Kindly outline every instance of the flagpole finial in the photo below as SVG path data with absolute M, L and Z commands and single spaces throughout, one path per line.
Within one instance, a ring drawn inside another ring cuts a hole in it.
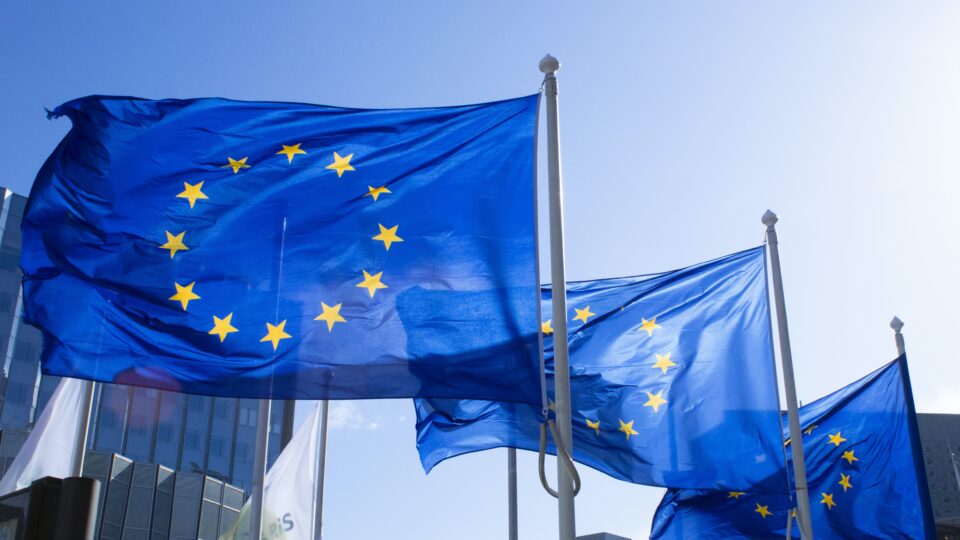
M 761 219 L 762 223 L 769 228 L 773 227 L 778 221 L 778 217 L 775 213 L 768 209 L 763 215 Z
M 890 327 L 894 330 L 896 334 L 900 334 L 904 324 L 898 317 L 894 316 L 890 323 Z
M 561 65 L 558 59 L 549 54 L 548 54 L 542 58 L 539 63 L 539 68 L 542 73 L 547 74 L 552 74 L 556 72 L 560 69 Z

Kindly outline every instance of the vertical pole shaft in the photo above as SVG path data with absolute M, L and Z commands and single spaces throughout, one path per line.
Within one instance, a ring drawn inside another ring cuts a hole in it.
M 262 536 L 262 524 L 265 480 L 271 409 L 271 400 L 262 398 L 259 402 L 257 422 L 251 499 L 250 540 L 259 540 Z
M 896 315 L 891 321 L 890 325 L 895 333 L 895 340 L 898 356 L 901 356 L 905 354 L 905 342 L 901 331 L 904 325 L 904 324 Z
M 82 476 L 83 467 L 91 414 L 92 408 L 93 396 L 96 382 L 87 380 L 83 382 L 82 395 L 82 399 L 80 405 L 82 413 L 79 421 L 72 467 L 72 475 L 76 477 Z
M 329 400 L 322 400 L 320 404 L 321 408 L 320 429 L 320 439 L 318 447 L 316 489 L 315 514 L 315 523 L 313 536 L 315 540 L 322 540 L 322 534 L 323 502 L 325 477 L 325 457 L 327 444 Z
M 296 401 L 294 400 L 285 400 L 283 403 L 283 411 L 281 427 L 280 446 L 281 451 L 286 447 L 293 435 L 294 423 L 294 413 Z
M 552 301 L 552 318 L 554 329 L 555 399 L 556 421 L 561 440 L 555 443 L 563 445 L 569 455 L 573 455 L 567 332 L 567 316 L 565 282 L 562 198 L 562 185 L 559 134 L 558 89 L 555 73 L 560 69 L 560 62 L 548 54 L 540 61 L 539 68 L 544 74 L 544 95 L 546 99 L 546 109 L 548 164 L 548 175 Z M 574 482 L 572 476 L 561 459 L 557 459 L 559 536 L 560 540 L 575 540 Z
M 511 447 L 507 449 L 508 497 L 508 540 L 518 540 L 518 517 L 517 484 L 516 459 L 516 449 Z
M 953 450 L 948 442 L 948 453 L 949 453 L 958 489 L 960 492 L 960 459 L 957 455 Z
M 766 227 L 766 236 L 770 259 L 778 327 L 778 331 L 788 415 L 788 422 L 797 498 L 797 521 L 801 536 L 804 540 L 813 538 L 802 438 L 798 409 L 791 348 L 789 338 L 777 236 L 775 225 L 778 219 L 774 213 L 768 210 L 762 217 L 762 222 Z

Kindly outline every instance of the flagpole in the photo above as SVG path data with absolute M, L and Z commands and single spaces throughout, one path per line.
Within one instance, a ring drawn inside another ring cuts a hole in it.
M 560 156 L 558 108 L 558 88 L 555 74 L 560 68 L 560 61 L 548 54 L 539 63 L 540 71 L 545 74 L 543 86 L 546 100 L 547 128 L 548 174 L 552 300 L 552 318 L 554 329 L 555 404 L 556 422 L 561 441 L 554 441 L 566 450 L 568 455 L 573 456 L 567 332 L 567 316 L 565 283 L 562 199 L 562 186 Z M 559 540 L 575 540 L 575 514 L 573 477 L 562 459 L 557 456 Z
M 766 239 L 769 252 L 777 318 L 782 367 L 787 405 L 789 430 L 797 496 L 797 522 L 802 538 L 812 540 L 813 538 L 805 464 L 802 443 L 802 436 L 799 418 L 791 348 L 789 339 L 777 236 L 775 228 L 778 218 L 772 211 L 767 210 L 762 217 L 762 222 L 766 227 Z
M 315 509 L 315 518 L 313 539 L 322 540 L 323 497 L 324 493 L 325 471 L 325 459 L 328 431 L 328 424 L 329 400 L 322 400 L 320 403 L 321 408 L 320 427 L 320 438 L 318 450 Z
M 78 477 L 82 476 L 86 445 L 87 445 L 87 436 L 89 428 L 93 398 L 96 383 L 90 380 L 86 380 L 82 389 L 82 400 L 80 406 L 83 412 L 80 418 L 75 445 L 75 449 L 73 457 L 73 463 L 71 468 L 73 476 Z
M 957 457 L 948 441 L 948 452 L 950 455 L 951 462 L 957 484 L 958 490 L 960 490 L 960 469 L 958 469 L 958 461 Z
M 905 354 L 905 343 L 904 338 L 901 332 L 904 324 L 896 315 L 891 321 L 890 324 L 895 333 L 895 339 L 898 357 Z
M 508 540 L 518 540 L 518 513 L 517 490 L 516 455 L 516 449 L 510 446 L 507 450 L 508 493 Z
M 257 423 L 251 496 L 250 519 L 250 539 L 255 540 L 261 539 L 264 491 L 264 483 L 266 471 L 267 455 L 267 448 L 269 435 L 271 408 L 271 402 L 268 398 L 259 400 Z

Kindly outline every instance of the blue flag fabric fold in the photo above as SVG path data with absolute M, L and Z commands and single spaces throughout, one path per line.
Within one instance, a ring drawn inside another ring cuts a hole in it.
M 337 399 L 429 396 L 539 402 L 538 291 L 535 244 L 535 135 L 538 95 L 527 97 L 477 105 L 424 109 L 362 110 L 288 103 L 239 102 L 220 99 L 162 100 L 93 96 L 68 102 L 50 114 L 69 117 L 74 126 L 39 172 L 23 222 L 24 314 L 44 332 L 44 373 L 220 396 L 296 399 Z
M 575 460 L 619 479 L 640 484 L 696 488 L 740 489 L 760 485 L 772 492 L 787 493 L 787 478 L 781 464 L 783 460 L 780 418 L 767 297 L 764 248 L 759 247 L 712 261 L 657 275 L 580 282 L 568 284 L 570 366 Z M 417 444 L 423 466 L 428 472 L 442 460 L 466 453 L 500 447 L 512 447 L 535 451 L 539 448 L 539 427 L 543 419 L 541 408 L 524 404 L 483 401 L 426 399 L 417 401 Z M 542 322 L 550 389 L 553 384 L 552 321 Z M 544 314 L 550 313 L 550 288 L 544 288 Z
M 862 379 L 800 409 L 814 537 L 827 539 L 934 539 L 934 530 L 905 355 Z M 661 540 L 704 539 L 781 539 L 785 537 L 788 515 L 794 505 L 790 496 L 756 493 L 751 490 L 728 492 L 709 492 L 697 490 L 668 490 L 654 517 L 651 538 Z M 799 539 L 799 530 L 794 525 L 791 536 Z

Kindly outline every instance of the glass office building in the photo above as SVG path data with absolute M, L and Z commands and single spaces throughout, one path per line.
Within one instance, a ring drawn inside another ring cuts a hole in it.
M 960 415 L 952 414 L 918 414 L 918 423 L 929 490 L 934 516 L 938 529 L 938 538 L 960 539 Z M 951 455 L 951 451 L 957 456 L 956 460 Z
M 215 540 L 228 531 L 239 515 L 244 499 L 244 491 L 210 476 L 175 470 L 164 466 L 130 460 L 125 456 L 88 451 L 84 466 L 84 476 L 99 480 L 101 485 L 98 517 L 95 537 L 104 540 L 183 540 L 192 539 Z
M 96 451 L 121 454 L 137 462 L 161 465 L 172 470 L 209 475 L 249 491 L 252 475 L 255 434 L 258 413 L 257 400 L 185 395 L 172 392 L 110 384 L 96 384 L 88 447 Z M 20 225 L 27 198 L 0 187 L 3 198 L 0 214 L 0 349 L 3 353 L 3 374 L 0 384 L 0 428 L 3 434 L 0 444 L 0 475 L 4 472 L 23 444 L 35 420 L 45 406 L 59 381 L 59 377 L 41 376 L 39 364 L 41 336 L 38 330 L 22 322 L 19 259 L 21 246 Z M 293 402 L 274 401 L 271 411 L 268 463 L 272 464 L 292 430 Z

